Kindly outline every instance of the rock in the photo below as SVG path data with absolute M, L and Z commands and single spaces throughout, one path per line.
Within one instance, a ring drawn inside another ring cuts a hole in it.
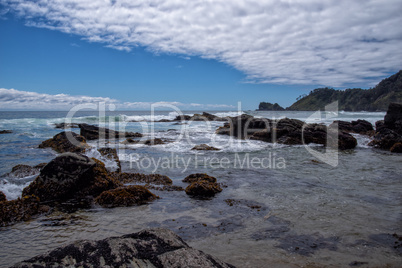
M 402 135 L 402 104 L 398 103 L 391 103 L 388 108 L 387 112 L 384 118 L 384 125 L 388 128 L 392 130 L 393 130 L 400 135 Z
M 110 176 L 103 163 L 95 159 L 90 159 L 86 156 L 72 153 L 65 153 L 60 155 L 47 164 L 40 172 L 40 175 L 28 186 L 24 189 L 22 195 L 25 196 L 34 195 L 39 197 L 41 202 L 65 201 L 71 199 L 78 199 L 90 196 L 94 197 L 98 196 L 101 192 L 119 187 L 121 184 L 116 180 Z
M 368 144 L 380 149 L 389 150 L 397 143 L 402 143 L 402 104 L 391 103 L 388 108 L 387 114 L 385 116 L 383 121 L 376 121 L 376 131 L 373 140 Z M 399 145 L 395 145 L 394 152 L 398 150 Z
M 132 138 L 128 138 L 124 141 L 120 143 L 123 144 L 135 144 L 139 142 L 136 140 L 130 139 Z
M 357 141 L 353 136 L 348 133 L 331 129 L 328 133 L 329 140 L 327 146 L 335 149 L 344 150 L 352 149 L 356 147 L 357 145 Z M 336 135 L 337 132 L 338 135 L 338 143 L 335 142 L 335 139 L 333 139 Z M 337 131 L 336 132 L 332 132 L 335 131 Z
M 117 172 L 120 172 L 121 170 L 121 163 L 118 156 L 117 151 L 115 148 L 99 148 L 98 150 L 100 154 L 108 159 L 116 162 L 118 167 Z
M 150 174 L 130 173 L 120 173 L 122 174 L 117 174 L 117 178 L 120 182 L 125 184 L 128 183 L 146 183 L 158 185 L 172 185 L 172 181 L 168 176 L 157 174 Z
M 46 206 L 41 206 L 39 202 L 39 198 L 35 196 L 25 196 L 15 200 L 7 201 L 3 200 L 0 204 L 0 226 L 6 226 L 16 222 L 29 220 L 36 215 L 46 212 L 50 209 Z
M 113 139 L 133 137 L 142 137 L 142 134 L 138 133 L 128 132 L 121 132 L 112 130 L 105 128 L 100 127 L 86 124 L 79 124 L 80 132 L 80 134 L 88 140 L 105 139 Z
M 41 163 L 39 164 L 34 166 L 34 168 L 39 170 L 39 172 L 42 168 L 43 170 L 43 166 L 44 167 L 48 164 L 46 163 Z
M 1 191 L 0 192 L 0 202 L 7 201 L 6 195 Z
M 195 114 L 189 119 L 187 120 L 196 121 L 227 121 L 227 119 L 216 116 L 206 112 L 201 113 L 203 114 Z
M 187 121 L 191 119 L 191 116 L 187 115 L 178 115 L 178 117 L 177 115 L 173 121 Z
M 146 188 L 144 186 L 134 185 L 123 187 L 102 192 L 95 200 L 95 202 L 103 207 L 111 208 L 112 207 L 118 207 L 127 206 L 140 205 L 145 204 L 158 198 Z
M 86 148 L 87 149 L 91 147 L 86 143 L 86 139 L 83 137 L 73 132 L 61 132 L 53 137 L 52 139 L 49 139 L 43 142 L 39 145 L 39 148 L 51 148 L 57 152 L 59 153 L 70 152 L 81 153 L 85 152 Z
M 181 181 L 188 183 L 191 183 L 196 182 L 202 180 L 203 180 L 214 183 L 217 182 L 216 178 L 208 175 L 204 173 L 194 173 L 196 174 L 191 174 L 189 175 Z
M 206 144 L 202 144 L 194 146 L 191 150 L 213 150 L 217 151 L 220 150 L 220 149 L 210 146 Z
M 200 197 L 212 197 L 216 194 L 222 191 L 222 190 L 218 183 L 214 182 L 210 182 L 206 180 L 200 180 L 192 183 L 188 186 L 186 187 L 185 191 L 187 195 L 195 196 Z
M 402 153 L 402 144 L 401 142 L 397 142 L 399 143 L 395 143 L 391 148 L 390 151 L 394 153 Z
M 10 134 L 14 132 L 11 130 L 0 130 L 0 134 Z
M 332 123 L 332 124 L 328 127 L 333 128 L 337 125 L 338 125 L 339 132 L 340 131 L 348 133 L 355 133 L 363 135 L 373 135 L 374 129 L 371 123 L 365 120 L 362 120 L 358 119 L 360 120 L 350 122 L 337 120 Z
M 20 164 L 13 167 L 11 172 L 4 175 L 5 176 L 15 178 L 22 178 L 35 175 L 39 173 L 39 169 L 31 166 L 27 165 Z
M 172 120 L 166 119 L 162 119 L 160 120 L 156 121 L 158 122 L 172 122 Z
M 63 129 L 70 128 L 79 128 L 79 124 L 75 123 L 67 123 L 61 122 L 63 123 L 56 123 L 54 124 L 55 128 L 59 128 Z
M 143 186 L 149 190 L 166 191 L 184 191 L 184 189 L 182 187 L 174 185 L 154 186 L 156 185 L 147 184 Z
M 165 144 L 165 141 L 161 139 L 157 138 L 153 139 L 146 140 L 142 142 L 140 142 L 140 143 L 151 146 L 152 145 L 158 145 Z
M 35 267 L 39 268 L 43 267 L 198 267 L 207 268 L 218 267 L 225 268 L 234 266 L 223 262 L 216 258 L 203 252 L 190 247 L 178 236 L 173 232 L 167 229 L 156 228 L 141 231 L 137 233 L 130 234 L 119 237 L 113 237 L 96 241 L 86 240 L 78 241 L 72 244 L 58 248 L 42 255 L 37 256 L 14 265 L 13 268 L 22 267 L 31 268 Z

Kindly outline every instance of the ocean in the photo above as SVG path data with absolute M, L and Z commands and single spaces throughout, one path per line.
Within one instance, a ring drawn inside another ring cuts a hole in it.
M 124 139 L 110 142 L 102 141 L 88 141 L 93 148 L 85 153 L 89 156 L 99 158 L 112 170 L 116 168 L 115 162 L 102 158 L 96 149 L 104 146 L 117 148 L 124 172 L 157 173 L 169 176 L 175 185 L 186 187 L 182 179 L 191 173 L 206 173 L 217 178 L 218 182 L 224 184 L 223 191 L 211 199 L 203 200 L 190 198 L 182 191 L 162 191 L 150 190 L 162 198 L 147 205 L 108 209 L 95 207 L 68 214 L 58 212 L 31 220 L 0 228 L 0 267 L 7 267 L 17 262 L 80 239 L 99 239 L 131 233 L 152 227 L 165 227 L 173 230 L 191 246 L 217 257 L 238 267 L 400 267 L 402 260 L 402 249 L 392 234 L 402 235 L 402 159 L 400 155 L 371 148 L 368 137 L 355 134 L 358 144 L 356 149 L 338 152 L 336 166 L 326 164 L 308 151 L 304 145 L 293 146 L 266 143 L 261 141 L 239 140 L 223 135 L 215 135 L 215 130 L 225 122 L 193 122 L 189 124 L 177 124 L 173 122 L 151 122 L 151 120 L 175 119 L 177 112 L 159 111 L 152 117 L 149 111 L 115 111 L 100 115 L 93 111 L 75 113 L 73 122 L 105 126 L 109 128 L 143 133 L 147 137 L 161 138 L 171 142 L 165 144 L 150 146 L 141 144 L 127 145 L 120 144 Z M 39 149 L 38 144 L 63 130 L 54 128 L 54 124 L 64 122 L 67 112 L 42 112 L 2 111 L 0 115 L 0 129 L 13 130 L 13 134 L 0 134 L 0 175 L 10 172 L 13 166 L 20 164 L 35 165 L 52 160 L 58 154 L 50 149 Z M 283 112 L 243 111 L 256 117 L 271 118 L 281 118 L 286 117 L 310 122 L 330 124 L 334 120 L 352 121 L 358 119 L 365 119 L 373 124 L 384 117 L 385 113 L 369 112 L 340 112 L 336 115 L 322 112 L 318 117 L 311 112 Z M 15 178 L 4 175 L 0 179 L 0 189 L 9 200 L 18 198 L 23 190 L 35 177 Z M 195 145 L 204 143 L 216 147 L 220 151 L 195 151 L 190 149 Z M 213 111 L 212 114 L 223 117 L 239 115 L 236 111 Z M 307 147 L 319 153 L 325 153 L 325 148 L 312 144 Z M 188 111 L 183 114 L 192 115 L 201 111 Z M 79 129 L 73 127 L 71 131 L 79 133 Z

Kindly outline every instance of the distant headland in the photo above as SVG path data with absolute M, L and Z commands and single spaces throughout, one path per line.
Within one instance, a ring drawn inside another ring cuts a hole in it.
M 309 94 L 299 96 L 295 103 L 285 109 L 276 103 L 274 104 L 267 102 L 260 102 L 258 110 L 263 111 L 281 111 L 285 110 L 296 111 L 313 111 L 323 109 L 326 105 L 338 100 L 339 110 L 350 111 L 386 111 L 391 102 L 402 103 L 402 69 L 399 72 L 383 80 L 373 88 L 369 89 L 365 89 L 357 88 L 341 90 L 336 90 L 332 88 L 319 88 L 312 90 Z

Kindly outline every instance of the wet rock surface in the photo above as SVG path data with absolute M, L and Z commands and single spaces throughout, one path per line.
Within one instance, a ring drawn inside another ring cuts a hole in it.
M 143 186 L 134 185 L 130 186 L 122 187 L 102 192 L 95 200 L 95 202 L 103 207 L 111 208 L 112 207 L 117 207 L 139 205 L 145 204 L 158 198 L 157 196 L 153 194 L 146 188 Z
M 355 148 L 357 144 L 357 140 L 351 135 L 333 128 L 332 129 L 322 124 L 306 124 L 299 120 L 286 118 L 278 120 L 274 120 L 263 118 L 255 118 L 249 115 L 244 114 L 239 116 L 229 118 L 229 122 L 222 127 L 218 128 L 216 132 L 217 134 L 228 135 L 243 139 L 247 139 L 258 140 L 272 143 L 276 142 L 281 144 L 294 145 L 308 144 L 313 143 L 340 149 L 342 150 Z M 331 141 L 331 136 L 336 136 L 338 132 L 338 138 Z M 338 143 L 335 142 L 337 139 Z
M 219 184 L 215 182 L 211 182 L 204 180 L 200 180 L 192 183 L 188 186 L 187 186 L 185 190 L 186 194 L 191 196 L 198 197 L 212 197 L 216 195 L 218 193 L 222 191 L 222 189 Z
M 191 150 L 203 150 L 212 151 L 216 151 L 220 150 L 220 149 L 210 146 L 206 144 L 202 144 L 194 146 Z
M 333 122 L 330 126 L 331 129 L 337 125 L 339 130 L 343 132 L 350 133 L 355 133 L 363 135 L 373 135 L 374 133 L 374 129 L 371 123 L 365 120 L 359 120 L 353 121 L 350 122 L 337 120 Z
M 137 137 L 142 137 L 142 133 L 132 132 L 121 132 L 117 131 L 92 125 L 84 124 L 79 124 L 80 131 L 80 135 L 84 137 L 88 140 L 105 139 L 113 139 Z
M 173 232 L 167 229 L 158 228 L 156 229 L 150 229 L 135 233 L 118 237 L 113 237 L 102 240 L 96 241 L 83 240 L 35 257 L 17 264 L 11 267 L 59 267 L 72 266 L 76 267 L 80 266 L 87 267 L 190 267 L 235 267 L 211 256 L 188 246 L 182 239 Z
M 2 175 L 2 177 L 21 178 L 27 177 L 29 176 L 33 176 L 39 173 L 40 169 L 41 169 L 40 166 L 37 166 L 33 167 L 28 165 L 20 164 L 21 165 L 17 165 L 12 168 L 11 172 Z
M 11 130 L 0 130 L 0 134 L 10 134 L 14 132 Z
M 373 146 L 380 149 L 389 150 L 393 149 L 392 152 L 400 152 L 398 143 L 402 143 L 402 104 L 395 103 L 391 103 L 389 106 L 386 114 L 383 121 L 376 121 L 376 130 L 373 141 L 369 145 Z M 393 148 L 395 144 L 396 148 Z
M 61 132 L 53 137 L 52 139 L 49 139 L 43 142 L 39 145 L 39 148 L 51 148 L 57 152 L 60 153 L 70 152 L 81 153 L 85 152 L 85 150 L 91 147 L 86 143 L 86 139 L 84 137 L 77 134 L 73 132 Z
M 46 213 L 50 209 L 49 207 L 40 205 L 39 198 L 35 196 L 24 196 L 24 197 L 13 200 L 8 201 L 4 200 L 0 202 L 0 226 L 5 226 L 21 221 L 27 221 L 41 213 Z
M 6 195 L 2 192 L 0 190 L 0 202 L 7 201 Z
M 103 163 L 95 159 L 91 159 L 82 155 L 71 153 L 64 153 L 54 159 L 45 166 L 41 171 L 39 176 L 27 187 L 23 191 L 23 196 L 34 195 L 40 198 L 41 202 L 47 202 L 62 201 L 74 198 L 75 199 L 86 196 L 97 196 L 103 191 L 115 188 L 121 185 L 119 182 L 110 177 Z
M 196 174 L 191 174 L 185 177 L 182 181 L 187 183 L 191 183 L 196 182 L 202 180 L 203 180 L 214 183 L 217 182 L 216 178 L 209 175 L 205 173 L 194 173 Z

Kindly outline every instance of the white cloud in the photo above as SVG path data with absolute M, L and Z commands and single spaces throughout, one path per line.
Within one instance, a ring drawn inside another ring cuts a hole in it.
M 222 104 L 197 104 L 191 103 L 189 104 L 177 102 L 124 102 L 114 99 L 102 97 L 80 96 L 73 96 L 65 94 L 59 94 L 53 95 L 27 91 L 21 91 L 14 89 L 10 89 L 0 88 L 0 110 L 68 110 L 77 105 L 84 104 L 97 104 L 102 103 L 115 105 L 116 109 L 120 110 L 145 109 L 150 109 L 153 104 L 160 108 L 174 106 L 180 109 L 194 109 L 195 107 L 198 109 L 212 109 L 216 108 L 221 109 L 233 109 L 235 106 Z
M 137 45 L 144 46 L 156 53 L 179 53 L 184 57 L 199 56 L 224 62 L 246 73 L 248 81 L 260 83 L 295 84 L 319 84 L 331 86 L 339 86 L 351 83 L 375 83 L 392 72 L 398 71 L 402 65 L 402 18 L 401 14 L 402 4 L 401 0 L 358 0 L 354 1 L 338 0 L 280 0 L 245 0 L 229 1 L 225 0 L 205 1 L 151 0 L 147 1 L 133 0 L 39 0 L 32 2 L 17 0 L 3 0 L 6 6 L 27 20 L 28 25 L 47 28 L 76 34 L 91 42 L 101 42 L 112 48 L 128 51 Z

